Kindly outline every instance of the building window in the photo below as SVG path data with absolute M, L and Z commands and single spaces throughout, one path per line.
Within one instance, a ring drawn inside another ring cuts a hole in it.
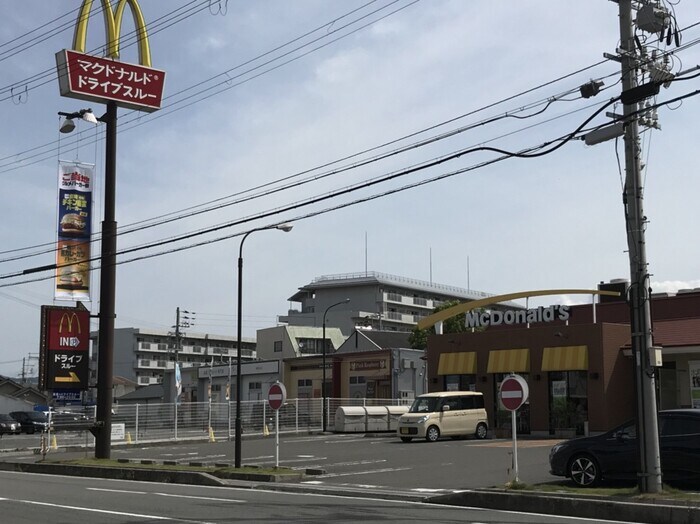
M 248 386 L 249 390 L 261 390 L 262 388 L 262 383 L 260 382 L 250 382 Z
M 310 379 L 299 379 L 297 383 L 298 387 L 311 387 L 312 385 L 312 380 Z
M 282 350 L 282 341 L 274 341 L 273 346 L 274 352 L 281 352 Z

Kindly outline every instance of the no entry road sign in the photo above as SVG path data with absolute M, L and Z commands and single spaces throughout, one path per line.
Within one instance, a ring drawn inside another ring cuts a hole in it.
M 507 410 L 514 411 L 521 407 L 527 400 L 529 391 L 527 383 L 524 378 L 518 375 L 510 375 L 504 379 L 501 385 L 499 394 L 502 404 Z
M 270 386 L 268 393 L 268 402 L 270 406 L 273 410 L 278 410 L 282 407 L 286 400 L 286 389 L 283 383 L 277 382 Z

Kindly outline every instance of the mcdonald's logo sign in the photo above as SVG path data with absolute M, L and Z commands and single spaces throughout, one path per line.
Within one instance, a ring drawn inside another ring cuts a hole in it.
M 63 313 L 60 320 L 58 330 L 59 334 L 64 333 L 64 320 L 65 322 L 65 331 L 69 334 L 74 334 L 72 333 L 81 334 L 81 325 L 77 315 L 74 311 L 71 313 Z
M 89 348 L 89 312 L 84 310 L 72 308 L 58 308 L 49 311 L 48 322 L 48 350 L 52 351 L 69 349 L 79 351 L 87 351 Z
M 63 50 L 56 54 L 60 92 L 64 96 L 102 103 L 111 101 L 122 107 L 149 112 L 159 109 L 161 104 L 165 75 L 163 71 L 152 68 L 149 41 L 144 17 L 137 0 L 118 0 L 114 11 L 111 0 L 101 0 L 105 31 L 107 58 L 97 57 L 85 53 L 87 34 L 93 0 L 83 0 L 75 27 L 72 50 Z M 136 31 L 139 53 L 139 65 L 119 61 L 122 20 L 126 6 L 130 8 Z

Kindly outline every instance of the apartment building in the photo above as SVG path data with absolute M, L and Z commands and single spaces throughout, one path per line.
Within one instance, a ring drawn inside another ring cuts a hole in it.
M 114 375 L 134 381 L 140 386 L 162 383 L 164 371 L 174 369 L 176 360 L 182 368 L 195 367 L 211 364 L 212 357 L 215 363 L 228 363 L 229 358 L 236 360 L 237 352 L 237 338 L 227 336 L 191 333 L 181 334 L 179 342 L 172 332 L 135 328 L 117 328 L 114 334 Z M 91 384 L 96 383 L 97 360 L 99 356 L 98 332 L 92 332 Z M 242 352 L 241 358 L 247 361 L 256 359 L 256 343 L 254 339 L 243 338 L 241 342 Z
M 340 328 L 344 336 L 349 336 L 358 326 L 369 327 L 382 331 L 412 331 L 418 321 L 433 312 L 434 308 L 447 301 L 456 300 L 460 302 L 483 299 L 494 295 L 489 293 L 377 272 L 364 272 L 321 276 L 301 288 L 287 300 L 300 305 L 288 311 L 287 315 L 278 317 L 279 322 L 294 326 L 322 326 L 325 313 L 326 325 Z M 504 303 L 490 306 L 494 309 L 506 308 L 521 309 L 520 305 L 513 303 Z M 338 303 L 350 298 L 348 304 Z

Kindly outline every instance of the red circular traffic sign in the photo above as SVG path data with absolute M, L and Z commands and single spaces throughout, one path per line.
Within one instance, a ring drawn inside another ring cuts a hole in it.
M 504 379 L 501 385 L 499 393 L 500 398 L 503 405 L 507 410 L 514 411 L 521 407 L 527 400 L 529 391 L 527 383 L 524 378 L 518 375 L 510 375 Z
M 286 400 L 286 389 L 283 383 L 277 382 L 270 386 L 268 393 L 268 402 L 270 406 L 273 410 L 277 410 L 281 408 L 284 404 Z

